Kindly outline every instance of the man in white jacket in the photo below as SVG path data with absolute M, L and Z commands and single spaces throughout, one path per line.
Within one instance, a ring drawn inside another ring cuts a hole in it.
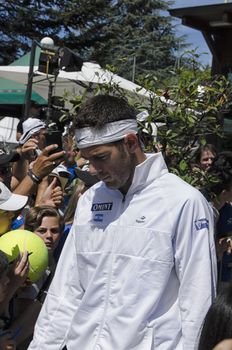
M 65 346 L 69 350 L 191 350 L 195 348 L 201 324 L 208 309 L 215 295 L 216 269 L 212 212 L 207 202 L 198 191 L 174 175 L 169 173 L 160 153 L 149 155 L 144 153 L 139 142 L 135 111 L 121 98 L 105 95 L 99 95 L 88 100 L 81 108 L 76 117 L 76 140 L 83 157 L 90 161 L 92 167 L 101 181 L 89 189 L 79 200 L 72 229 L 67 240 L 59 261 L 55 275 L 36 325 L 33 341 L 28 349 L 33 350 L 60 350 Z

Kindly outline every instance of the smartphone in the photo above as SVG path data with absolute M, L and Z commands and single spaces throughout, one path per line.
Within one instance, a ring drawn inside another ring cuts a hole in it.
M 49 154 L 51 154 L 59 152 L 63 150 L 62 138 L 62 134 L 61 131 L 55 130 L 51 130 L 53 131 L 49 131 L 45 134 L 46 142 L 46 146 L 53 144 L 57 144 L 58 146 L 59 147 L 49 152 Z

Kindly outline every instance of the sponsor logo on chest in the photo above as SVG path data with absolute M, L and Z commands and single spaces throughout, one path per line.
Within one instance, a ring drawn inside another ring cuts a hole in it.
M 93 203 L 91 209 L 91 211 L 95 212 L 96 211 L 108 211 L 112 210 L 113 202 L 109 202 L 107 203 Z

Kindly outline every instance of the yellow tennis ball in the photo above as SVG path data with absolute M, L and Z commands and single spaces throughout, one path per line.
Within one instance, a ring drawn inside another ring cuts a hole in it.
M 0 249 L 7 255 L 9 262 L 15 260 L 18 256 L 20 251 L 22 253 L 26 250 L 29 254 L 29 271 L 28 278 L 33 282 L 37 281 L 42 275 L 46 269 L 48 265 L 48 251 L 46 246 L 41 238 L 32 232 L 26 230 L 18 229 L 6 233 L 0 236 Z

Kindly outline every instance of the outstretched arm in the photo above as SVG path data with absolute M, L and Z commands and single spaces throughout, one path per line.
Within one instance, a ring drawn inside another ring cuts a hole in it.
M 49 174 L 63 159 L 63 157 L 65 153 L 64 151 L 59 152 L 49 155 L 50 151 L 57 148 L 57 146 L 55 145 L 50 145 L 45 148 L 40 156 L 37 157 L 30 167 L 31 173 L 25 176 L 21 182 L 15 189 L 13 192 L 18 194 L 27 195 L 31 194 L 35 188 L 43 178 Z M 35 180 L 38 179 L 37 181 Z

